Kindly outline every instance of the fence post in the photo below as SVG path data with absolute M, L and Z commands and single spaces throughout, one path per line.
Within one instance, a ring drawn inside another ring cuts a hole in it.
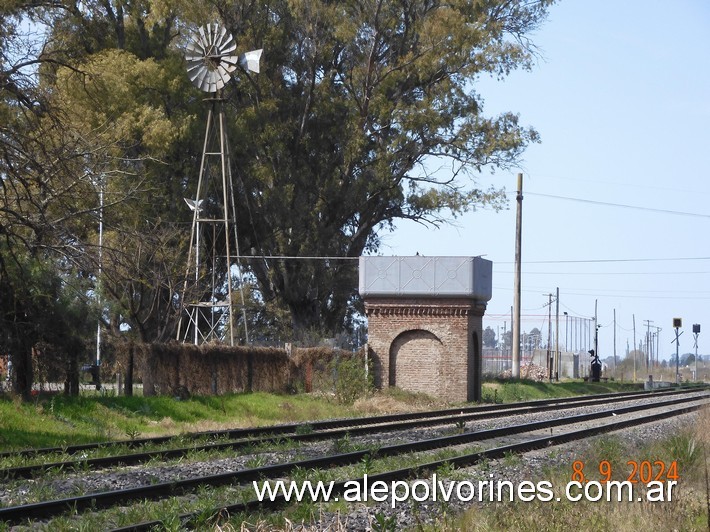
M 246 386 L 248 392 L 252 392 L 253 390 L 254 366 L 253 365 L 253 353 L 250 349 L 247 356 L 247 388 Z
M 305 375 L 305 392 L 308 393 L 312 392 L 312 383 L 313 373 L 312 362 L 309 358 L 306 362 Z

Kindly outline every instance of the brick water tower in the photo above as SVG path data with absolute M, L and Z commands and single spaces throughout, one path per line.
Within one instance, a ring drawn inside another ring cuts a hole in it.
M 413 392 L 421 392 L 450 401 L 477 401 L 481 399 L 482 350 L 482 318 L 492 294 L 492 262 L 478 257 L 426 257 L 422 256 L 392 257 L 360 257 L 359 272 L 359 291 L 364 300 L 368 326 L 368 345 L 375 362 L 375 380 L 377 387 L 394 386 Z

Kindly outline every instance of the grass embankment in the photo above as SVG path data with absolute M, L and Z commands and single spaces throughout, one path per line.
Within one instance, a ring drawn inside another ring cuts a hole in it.
M 9 396 L 0 396 L 0 450 L 66 445 L 105 440 L 124 440 L 133 438 L 228 428 L 265 425 L 342 417 L 375 415 L 380 413 L 432 408 L 445 408 L 446 404 L 421 394 L 413 394 L 393 389 L 357 401 L 352 405 L 341 405 L 332 398 L 306 395 L 278 395 L 262 393 L 237 394 L 215 397 L 194 397 L 184 400 L 167 397 L 120 397 L 108 395 L 70 398 L 62 395 L 40 396 L 28 404 Z M 616 383 L 595 384 L 579 382 L 551 383 L 490 381 L 484 384 L 483 391 L 484 402 L 511 402 L 543 398 L 639 389 L 639 385 Z
M 254 393 L 211 397 L 194 397 L 181 401 L 170 397 L 131 397 L 103 396 L 70 398 L 63 396 L 43 397 L 28 403 L 7 397 L 0 398 L 0 450 L 68 445 L 95 441 L 124 440 L 139 437 L 282 423 L 358 415 L 356 409 L 319 398 L 302 395 L 283 396 L 263 393 Z
M 596 383 L 584 382 L 580 380 L 560 382 L 537 382 L 525 380 L 493 380 L 483 383 L 482 395 L 484 402 L 515 402 L 558 397 L 564 397 L 589 394 L 600 394 L 618 392 L 639 391 L 643 390 L 643 384 L 637 383 L 612 381 Z
M 585 531 L 633 532 L 643 530 L 667 530 L 700 532 L 710 530 L 710 486 L 708 479 L 710 464 L 710 411 L 704 410 L 699 413 L 695 421 L 640 445 L 636 442 L 617 433 L 600 436 L 591 443 L 579 445 L 579 451 L 564 454 L 568 459 L 552 461 L 560 464 L 530 477 L 531 482 L 546 480 L 561 491 L 574 474 L 573 463 L 582 464 L 586 479 L 599 483 L 589 490 L 591 500 L 570 501 L 563 496 L 556 500 L 542 501 L 536 500 L 474 504 L 472 508 L 461 515 L 445 518 L 432 527 L 426 527 L 425 532 L 450 532 L 464 530 L 475 532 L 539 531 L 552 532 L 572 530 Z M 645 500 L 645 490 L 641 486 L 650 480 L 663 481 L 663 499 Z M 606 489 L 608 474 L 616 482 L 635 482 L 632 500 L 628 501 L 629 490 L 622 491 L 622 502 L 617 501 L 619 490 L 615 487 Z M 669 492 L 668 483 L 671 478 L 678 483 Z M 565 453 L 554 449 L 547 453 Z M 575 498 L 583 491 L 573 491 Z M 670 469 L 675 462 L 677 469 Z M 607 492 L 612 500 L 606 500 Z

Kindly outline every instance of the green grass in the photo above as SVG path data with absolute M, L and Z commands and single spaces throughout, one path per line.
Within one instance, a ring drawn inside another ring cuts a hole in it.
M 254 426 L 358 415 L 354 409 L 325 399 L 304 395 L 280 395 L 261 393 L 253 393 L 211 397 L 194 397 L 180 402 L 171 397 L 68 397 L 62 396 L 42 397 L 28 403 L 7 397 L 0 397 L 0 450 L 68 445 L 103 440 L 124 440 L 138 437 L 199 431 L 230 427 Z
M 40 397 L 29 403 L 0 395 L 0 450 L 65 445 L 102 439 L 116 439 L 163 434 L 176 434 L 226 427 L 252 426 L 381 413 L 386 406 L 390 411 L 441 407 L 443 403 L 427 396 L 388 389 L 352 406 L 343 406 L 332 399 L 307 395 L 237 394 L 218 397 L 194 397 L 182 401 L 169 397 L 123 397 L 96 395 L 73 398 L 61 396 Z M 460 516 L 450 516 L 435 529 L 444 530 L 567 530 L 579 516 L 589 527 L 580 530 L 630 530 L 650 528 L 655 519 L 667 530 L 681 514 L 680 529 L 701 530 L 705 522 L 704 508 L 696 497 L 684 497 L 675 505 L 657 505 L 629 513 L 626 507 L 606 506 L 599 512 L 600 504 L 517 504 L 477 508 Z M 237 503 L 248 490 L 205 490 L 191 503 L 179 499 L 133 505 L 127 510 L 111 510 L 82 517 L 80 526 L 70 517 L 54 520 L 47 530 L 103 529 L 118 524 L 156 518 L 168 519 L 183 511 L 212 508 L 227 501 Z M 681 475 L 696 484 L 704 482 L 701 474 L 700 441 L 694 434 L 682 432 L 648 449 L 625 449 L 614 435 L 601 437 L 581 458 L 588 464 L 598 464 L 602 459 L 614 461 L 615 470 L 624 471 L 627 458 L 677 460 L 683 463 Z M 585 383 L 581 382 L 537 383 L 530 381 L 496 381 L 484 382 L 484 396 L 495 394 L 500 402 L 633 390 L 639 388 L 621 383 Z M 408 466 L 418 462 L 409 455 L 384 459 L 370 458 L 348 467 L 320 472 L 300 472 L 310 479 L 348 476 Z M 265 522 L 278 522 L 284 516 L 302 518 L 319 507 L 312 505 L 301 509 L 294 515 L 287 513 L 267 516 Z M 559 470 L 544 471 L 557 484 L 569 479 L 570 468 L 567 464 Z M 445 460 L 457 454 L 449 449 L 432 453 L 425 461 Z M 511 455 L 504 458 L 503 463 L 510 467 L 520 467 L 520 458 Z M 707 422 L 697 434 L 710 435 L 710 417 Z M 337 445 L 347 447 L 352 444 L 344 437 Z M 258 523 L 262 517 L 255 515 L 249 518 Z M 443 466 L 439 474 L 445 474 L 450 468 Z M 483 462 L 478 469 L 487 471 Z
M 592 383 L 580 381 L 548 382 L 537 382 L 530 380 L 501 380 L 497 379 L 484 382 L 482 392 L 484 402 L 491 402 L 506 403 L 558 397 L 566 397 L 578 395 L 611 393 L 615 392 L 638 391 L 643 389 L 643 384 L 623 383 L 614 381 L 610 382 Z
M 587 470 L 593 480 L 596 466 L 604 459 L 612 463 L 613 480 L 625 481 L 632 470 L 627 461 L 659 460 L 667 464 L 678 460 L 679 481 L 672 502 L 631 502 L 581 501 L 573 503 L 561 496 L 561 501 L 519 501 L 494 504 L 479 504 L 457 516 L 447 516 L 435 525 L 424 527 L 425 532 L 441 531 L 448 532 L 463 530 L 492 532 L 536 530 L 554 532 L 571 530 L 588 531 L 630 532 L 640 530 L 677 530 L 699 532 L 708 530 L 708 492 L 705 483 L 705 468 L 710 466 L 699 449 L 707 439 L 710 416 L 703 412 L 695 426 L 687 426 L 674 434 L 639 446 L 617 434 L 610 434 L 599 437 L 589 444 L 581 444 L 575 457 L 588 466 Z M 571 464 L 567 463 L 546 471 L 542 475 L 532 474 L 531 480 L 535 482 L 544 479 L 552 482 L 552 486 L 563 486 L 570 480 Z
M 68 397 L 61 395 L 41 396 L 27 403 L 8 396 L 0 396 L 0 450 L 69 445 L 94 441 L 125 440 L 142 437 L 238 427 L 266 425 L 341 417 L 376 415 L 385 412 L 444 407 L 444 403 L 428 396 L 392 389 L 375 395 L 367 401 L 350 406 L 340 404 L 331 398 L 303 394 L 280 395 L 257 392 L 211 397 L 194 396 L 186 400 L 178 400 L 172 397 L 123 397 L 107 395 Z M 600 383 L 586 383 L 579 381 L 552 383 L 521 380 L 509 381 L 493 380 L 483 383 L 483 402 L 511 402 L 586 394 L 638 390 L 640 385 L 616 382 Z

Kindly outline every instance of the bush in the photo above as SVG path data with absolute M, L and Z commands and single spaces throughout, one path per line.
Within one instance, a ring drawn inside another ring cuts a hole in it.
M 352 404 L 357 399 L 366 395 L 372 390 L 373 386 L 372 372 L 371 368 L 366 368 L 363 352 L 350 354 L 350 356 L 336 357 L 331 363 L 335 377 L 335 395 L 337 400 L 343 404 Z

